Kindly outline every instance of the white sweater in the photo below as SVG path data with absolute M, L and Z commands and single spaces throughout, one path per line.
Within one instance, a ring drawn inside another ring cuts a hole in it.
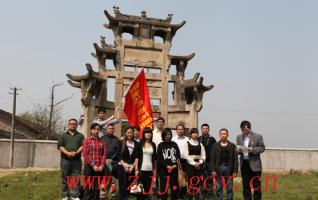
M 194 146 L 201 145 L 201 151 L 200 155 L 189 155 L 189 153 L 188 149 L 189 151 L 188 144 L 184 150 L 184 154 L 185 158 L 189 164 L 194 165 L 195 165 L 196 161 L 195 163 L 194 159 L 199 159 L 199 163 L 202 164 L 203 164 L 206 158 L 206 154 L 205 149 L 203 145 L 199 143 L 199 141 L 191 139 L 190 138 L 189 143 Z

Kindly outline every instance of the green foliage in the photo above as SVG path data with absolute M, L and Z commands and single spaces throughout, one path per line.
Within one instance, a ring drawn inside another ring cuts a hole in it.
M 24 112 L 19 114 L 19 117 L 32 123 L 35 128 L 41 133 L 37 139 L 50 140 L 56 140 L 57 138 L 57 134 L 61 132 L 63 129 L 63 127 L 62 108 L 58 106 L 54 107 L 53 113 L 52 116 L 51 126 L 49 128 L 49 121 L 50 107 L 47 105 L 42 104 L 39 104 L 35 105 L 32 111 L 30 111 Z

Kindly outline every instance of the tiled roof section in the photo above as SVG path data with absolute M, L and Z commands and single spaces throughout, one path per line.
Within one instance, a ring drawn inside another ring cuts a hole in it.
M 180 22 L 182 23 L 177 24 L 173 24 L 171 23 L 172 19 L 172 14 L 168 14 L 168 15 L 165 19 L 153 18 L 147 17 L 146 12 L 147 11 L 142 11 L 140 16 L 131 15 L 123 14 L 120 12 L 119 7 L 114 7 L 114 10 L 115 16 L 112 16 L 106 9 L 104 12 L 106 16 L 109 21 L 109 23 L 106 27 L 110 28 L 112 25 L 116 24 L 120 21 L 135 23 L 139 23 L 152 25 L 166 27 L 171 27 L 172 32 L 175 32 L 180 28 L 187 22 L 185 21 Z

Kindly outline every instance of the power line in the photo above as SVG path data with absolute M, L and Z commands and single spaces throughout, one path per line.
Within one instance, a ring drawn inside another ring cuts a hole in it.
M 30 102 L 37 101 L 43 101 L 48 99 L 46 98 L 28 98 L 19 96 L 18 98 L 21 99 L 26 99 L 32 101 Z M 11 97 L 0 96 L 0 99 L 11 99 Z M 32 104 L 34 104 L 33 102 Z
M 27 91 L 23 91 L 23 94 L 27 97 L 28 101 L 30 101 L 33 107 L 35 107 L 35 105 L 36 105 L 26 92 Z M 34 98 L 34 100 L 35 100 L 35 99 Z M 43 98 L 43 100 L 44 100 L 44 99 Z
M 0 97 L 0 99 L 11 99 L 11 97 Z
M 12 87 L 14 85 L 8 82 L 9 81 L 1 80 L 0 78 L 0 82 L 5 83 L 7 86 Z
M 224 112 L 230 112 L 247 113 L 261 114 L 278 115 L 295 116 L 307 116 L 318 117 L 318 113 L 292 113 L 282 112 L 264 111 L 246 110 L 242 110 L 226 109 L 208 108 L 203 108 L 204 110 L 208 110 Z
M 30 105 L 25 102 L 22 98 L 18 98 L 22 101 L 23 104 L 27 106 L 30 110 L 31 112 L 32 109 Z

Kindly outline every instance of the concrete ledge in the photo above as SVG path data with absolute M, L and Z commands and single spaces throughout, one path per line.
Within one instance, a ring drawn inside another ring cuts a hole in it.
M 16 139 L 13 141 L 20 143 L 24 142 L 29 143 L 48 143 L 57 144 L 57 141 L 53 140 L 34 140 L 20 139 Z M 11 140 L 9 139 L 0 139 L 0 142 L 11 142 Z
M 267 148 L 264 153 L 261 154 L 262 161 L 263 167 L 264 170 L 285 171 L 289 171 L 290 169 L 297 170 L 308 170 L 312 169 L 314 170 L 318 170 L 318 149 L 305 149 L 285 148 Z
M 270 147 L 266 147 L 266 150 L 277 150 L 292 151 L 317 151 L 318 153 L 318 149 L 306 148 L 284 148 Z
M 304 171 L 311 170 L 318 170 L 318 149 L 294 148 L 284 148 L 270 147 L 266 148 L 265 152 L 261 154 L 262 162 L 264 171 L 286 172 L 292 170 L 300 170 Z M 34 168 L 59 168 L 60 162 L 60 153 L 57 149 L 57 141 L 47 140 L 35 140 L 15 139 L 14 160 L 14 168 L 25 168 L 29 167 Z M 10 143 L 10 139 L 0 139 L 0 148 L 3 152 L 0 158 L 0 168 L 8 168 L 9 164 Z

